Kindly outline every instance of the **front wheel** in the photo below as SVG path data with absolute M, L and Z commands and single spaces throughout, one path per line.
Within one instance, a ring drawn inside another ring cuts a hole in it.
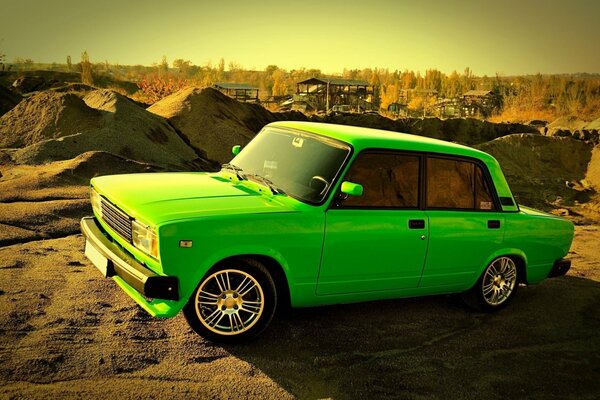
M 274 281 L 265 267 L 261 264 L 253 260 L 243 260 L 239 259 L 212 270 L 204 277 L 183 310 L 185 318 L 195 332 L 204 337 L 213 341 L 232 343 L 240 343 L 256 336 L 266 329 L 274 314 L 277 301 L 277 295 Z
M 518 270 L 514 260 L 509 257 L 503 256 L 491 262 L 485 270 L 473 288 L 463 294 L 464 301 L 470 306 L 480 311 L 491 312 L 496 311 L 508 305 L 510 301 L 514 298 L 518 288 Z

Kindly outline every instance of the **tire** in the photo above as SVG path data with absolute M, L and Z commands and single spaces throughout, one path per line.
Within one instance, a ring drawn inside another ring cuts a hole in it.
M 198 334 L 212 341 L 232 344 L 245 342 L 257 336 L 267 328 L 275 313 L 277 302 L 277 291 L 273 280 L 267 269 L 260 263 L 251 259 L 233 259 L 209 271 L 202 280 L 183 309 L 184 316 L 192 329 Z
M 514 260 L 506 256 L 501 256 L 492 261 L 486 268 L 477 282 L 471 289 L 463 294 L 463 299 L 467 305 L 479 311 L 486 312 L 495 312 L 507 306 L 515 296 L 518 289 L 519 275 L 518 269 Z

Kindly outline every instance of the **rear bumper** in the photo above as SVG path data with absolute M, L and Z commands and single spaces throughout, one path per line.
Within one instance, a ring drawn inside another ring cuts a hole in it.
M 553 277 L 564 276 L 569 270 L 571 266 L 571 260 L 562 258 L 556 261 L 555 261 L 553 266 L 551 270 L 548 275 L 549 278 Z
M 178 279 L 172 276 L 161 276 L 154 273 L 107 238 L 94 217 L 83 217 L 80 223 L 81 230 L 87 241 L 87 245 L 91 245 L 99 252 L 108 259 L 107 277 L 117 276 L 142 295 L 151 298 L 170 300 L 179 300 Z

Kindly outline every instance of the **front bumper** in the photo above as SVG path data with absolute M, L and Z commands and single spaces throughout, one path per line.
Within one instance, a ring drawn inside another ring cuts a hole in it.
M 91 245 L 99 252 L 108 259 L 107 277 L 118 276 L 131 287 L 145 297 L 168 300 L 179 300 L 178 279 L 172 276 L 161 276 L 154 273 L 107 238 L 94 217 L 83 217 L 80 223 L 82 232 L 87 241 L 87 245 Z
M 569 270 L 571 266 L 571 260 L 562 258 L 554 262 L 554 264 L 551 270 L 548 275 L 549 278 L 553 277 L 564 276 Z

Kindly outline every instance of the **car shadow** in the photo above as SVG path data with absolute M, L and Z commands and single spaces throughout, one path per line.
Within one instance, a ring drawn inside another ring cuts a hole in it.
M 539 285 L 519 288 L 519 292 L 510 306 L 494 315 L 470 311 L 457 296 L 437 296 L 293 310 L 276 318 L 264 334 L 249 344 L 225 347 L 232 354 L 259 368 L 290 393 L 300 398 L 470 398 L 484 396 L 491 398 L 570 396 L 591 398 L 600 392 L 600 282 L 568 276 L 545 281 Z

